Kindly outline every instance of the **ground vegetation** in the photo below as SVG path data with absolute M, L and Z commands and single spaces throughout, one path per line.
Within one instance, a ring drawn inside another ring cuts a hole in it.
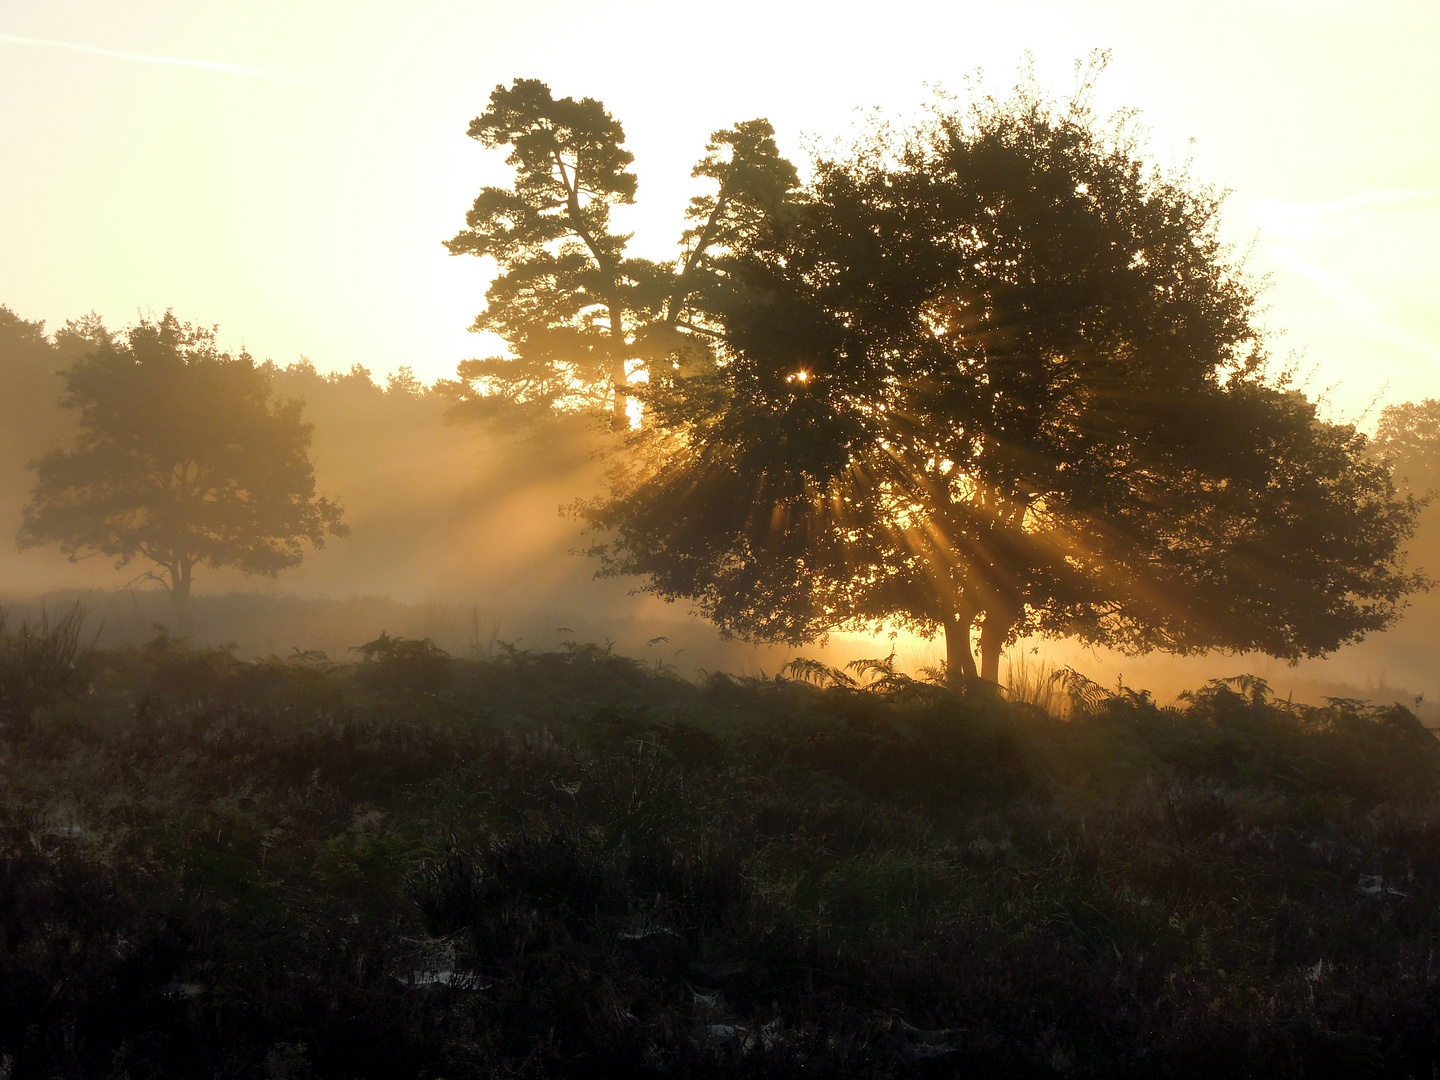
M 786 678 L 679 680 L 589 645 L 546 654 L 503 649 L 493 661 L 451 660 L 427 642 L 382 637 L 337 663 L 315 653 L 245 662 L 162 635 L 142 647 L 92 653 L 74 668 L 18 641 L 14 624 L 4 635 L 0 732 L 0 1061 L 10 1076 L 464 1077 L 731 1076 L 1425 1076 L 1440 1054 L 1440 745 L 1403 707 L 1350 701 L 1292 707 L 1253 678 L 1211 683 L 1171 708 L 1122 686 L 1107 691 L 1071 674 L 1057 682 L 1068 718 L 988 692 L 958 693 L 904 678 L 883 658 L 845 673 L 802 662 Z

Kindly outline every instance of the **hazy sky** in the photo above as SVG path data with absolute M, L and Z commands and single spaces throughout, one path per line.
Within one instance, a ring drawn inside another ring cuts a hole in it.
M 380 374 L 407 363 L 426 379 L 451 374 L 458 359 L 489 350 L 465 329 L 482 302 L 485 266 L 443 252 L 481 182 L 503 182 L 504 166 L 463 134 L 496 83 L 536 75 L 561 94 L 598 96 L 625 125 L 640 181 L 639 206 L 628 221 L 644 254 L 671 254 L 693 164 L 711 130 L 763 114 L 775 122 L 784 149 L 800 160 L 806 141 L 845 135 L 864 108 L 912 111 L 935 83 L 959 93 L 977 67 L 1003 91 L 1028 49 L 1042 83 L 1062 93 L 1073 85 L 1072 63 L 1096 47 L 1114 51 L 1100 102 L 1142 109 L 1154 156 L 1166 162 L 1192 156 L 1197 177 L 1231 188 L 1226 229 L 1257 272 L 1272 274 L 1268 316 L 1278 352 L 1299 351 L 1316 392 L 1330 386 L 1339 416 L 1354 416 L 1384 389 L 1386 402 L 1440 394 L 1440 4 L 1433 0 L 1287 0 L 808 3 L 775 0 L 703 3 L 188 0 L 0 0 L 0 303 L 54 325 L 93 308 L 118 326 L 145 309 L 221 326 L 223 341 L 284 362 L 306 353 L 322 370 L 362 363 Z

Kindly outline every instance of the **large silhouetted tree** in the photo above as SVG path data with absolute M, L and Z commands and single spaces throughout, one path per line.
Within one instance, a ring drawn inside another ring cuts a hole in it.
M 713 278 L 713 253 L 750 232 L 796 184 L 795 169 L 778 155 L 769 122 L 757 119 L 715 134 L 694 175 L 714 182 L 714 189 L 692 201 L 680 258 L 671 265 L 626 255 L 630 236 L 614 231 L 612 210 L 635 201 L 636 181 L 621 125 L 594 99 L 555 98 L 543 82 L 524 78 L 495 89 L 485 112 L 471 123 L 468 134 L 490 148 L 507 148 L 515 176 L 512 187 L 484 187 L 466 217 L 466 228 L 445 244 L 451 253 L 492 257 L 500 267 L 472 329 L 495 332 L 507 342 L 509 356 L 463 361 L 451 389 L 462 415 L 493 416 L 500 412 L 526 419 L 585 408 L 608 409 L 623 428 L 634 375 L 655 357 L 673 358 L 690 349 L 705 350 L 704 338 L 691 342 L 690 298 Z
M 118 567 L 140 558 L 155 568 L 147 573 L 168 588 L 182 624 L 195 566 L 232 567 L 249 574 L 272 575 L 301 561 L 305 542 L 322 546 L 326 535 L 345 535 L 339 506 L 317 494 L 309 452 L 312 427 L 301 420 L 301 402 L 271 400 L 269 378 L 245 353 L 237 357 L 217 350 L 212 333 L 182 324 L 168 312 L 160 321 L 142 321 L 120 341 L 96 334 L 96 346 L 65 370 L 63 405 L 80 413 L 76 447 L 49 452 L 31 465 L 38 476 L 18 539 L 22 548 L 54 542 L 73 558 L 96 552 L 114 558 Z
M 1390 623 L 1420 578 L 1403 570 L 1401 551 L 1417 514 L 1353 428 L 1324 422 L 1303 395 L 1266 378 L 1253 288 L 1218 238 L 1218 195 L 1144 161 L 1127 120 L 1102 125 L 1087 107 L 1087 90 L 1059 104 L 1024 86 L 1011 99 L 937 110 L 929 121 L 900 135 L 881 133 L 844 158 L 819 162 L 814 180 L 765 225 L 731 242 L 697 319 L 717 341 L 707 364 L 655 366 L 644 395 L 655 424 L 636 436 L 636 455 L 617 473 L 614 496 L 587 511 L 612 540 L 596 548 L 609 572 L 642 575 L 660 596 L 691 599 L 724 629 L 752 638 L 805 642 L 836 628 L 897 622 L 926 634 L 944 631 L 950 675 L 997 679 L 1002 647 L 1024 634 L 1065 635 L 1133 651 L 1257 650 L 1287 658 L 1320 654 Z

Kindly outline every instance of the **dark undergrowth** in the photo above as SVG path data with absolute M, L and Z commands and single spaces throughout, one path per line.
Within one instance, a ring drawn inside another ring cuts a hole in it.
M 69 644 L 63 660 L 10 632 L 1 651 L 0 812 L 0 1077 L 30 1077 L 1194 1077 L 1433 1077 L 1440 1045 L 1440 744 L 1405 710 L 1342 701 L 1320 710 L 1273 702 L 1258 683 L 1209 685 L 1178 710 L 1130 693 L 1078 700 L 1069 721 L 980 692 L 964 696 L 888 676 L 873 690 L 715 677 L 698 687 L 591 648 L 462 664 L 421 643 L 382 637 L 341 666 L 314 654 L 249 663 L 159 638 L 144 648 L 94 654 Z

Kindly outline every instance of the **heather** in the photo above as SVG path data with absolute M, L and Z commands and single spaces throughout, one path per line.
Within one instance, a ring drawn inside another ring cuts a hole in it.
M 1011 701 L 982 684 L 948 690 L 904 677 L 883 660 L 848 674 L 800 663 L 767 680 L 713 674 L 694 683 L 587 644 L 548 654 L 505 648 L 492 660 L 455 660 L 428 642 L 384 636 L 340 657 L 296 653 L 249 662 L 159 635 L 144 646 L 91 651 L 74 616 L 0 631 L 0 1068 L 7 1077 L 924 1076 L 1427 1076 L 1440 1053 L 1440 744 L 1403 706 L 1338 700 L 1320 708 L 1278 701 L 1254 678 L 1211 683 L 1170 708 L 1124 686 L 1107 691 L 1076 676 L 1012 681 Z

